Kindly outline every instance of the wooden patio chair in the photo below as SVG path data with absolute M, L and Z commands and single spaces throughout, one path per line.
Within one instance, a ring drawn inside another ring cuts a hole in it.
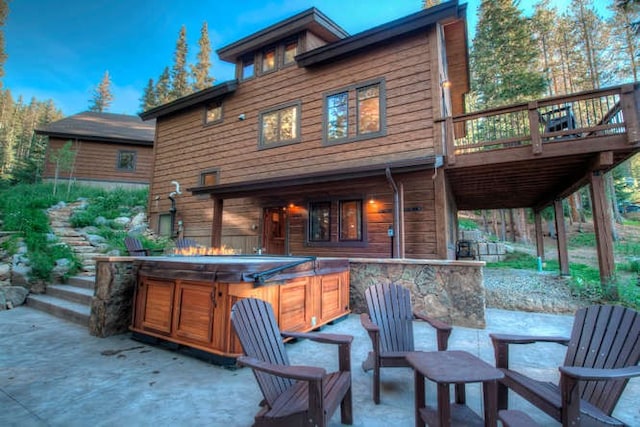
M 570 338 L 525 336 L 496 334 L 490 334 L 494 347 L 497 367 L 503 371 L 505 375 L 498 388 L 498 409 L 507 409 L 509 388 L 566 426 L 595 425 L 620 426 L 625 425 L 611 415 L 629 379 L 640 374 L 640 368 L 637 364 L 640 358 L 640 317 L 637 311 L 619 306 L 597 305 L 577 310 Z M 530 344 L 535 342 L 554 342 L 568 346 L 563 366 L 559 366 L 560 374 L 559 385 L 535 380 L 509 368 L 509 344 Z
M 352 336 L 320 333 L 289 333 L 279 331 L 271 305 L 263 300 L 247 298 L 234 303 L 231 313 L 231 321 L 242 346 L 245 355 L 237 358 L 238 363 L 252 368 L 264 398 L 261 404 L 263 408 L 255 416 L 255 426 L 326 426 L 339 404 L 341 408 L 341 423 L 352 424 L 352 394 L 350 364 L 350 355 Z M 283 339 L 284 337 L 299 338 L 307 338 L 317 342 L 334 344 L 338 344 L 339 371 L 330 373 L 319 367 L 290 365 Z
M 424 321 L 436 329 L 437 347 L 440 352 L 447 349 L 449 336 L 452 330 L 451 326 L 413 311 L 411 303 L 410 290 L 400 285 L 383 283 L 366 288 L 365 295 L 368 307 L 368 313 L 361 314 L 361 324 L 367 331 L 372 343 L 372 350 L 368 354 L 367 359 L 362 363 L 362 367 L 365 372 L 373 369 L 373 399 L 376 404 L 380 403 L 380 367 L 410 367 L 404 356 L 409 352 L 414 351 L 413 320 L 415 319 Z
M 149 250 L 144 248 L 141 241 L 134 237 L 125 237 L 124 242 L 126 248 L 130 256 L 149 256 Z
M 176 240 L 175 244 L 176 248 L 182 249 L 185 248 L 196 247 L 198 246 L 196 241 L 192 239 L 185 238 L 181 238 Z

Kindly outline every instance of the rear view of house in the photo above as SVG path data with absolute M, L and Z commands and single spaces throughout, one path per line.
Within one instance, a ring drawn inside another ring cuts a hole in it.
M 48 136 L 48 147 L 43 179 L 48 180 L 54 179 L 56 174 L 56 154 L 67 142 L 71 142 L 71 148 L 75 153 L 75 160 L 70 167 L 58 171 L 58 179 L 66 180 L 71 179 L 79 183 L 109 187 L 141 187 L 148 186 L 151 179 L 155 125 L 154 121 L 143 122 L 138 116 L 91 112 L 83 112 L 52 123 L 41 129 L 36 130 L 36 134 Z

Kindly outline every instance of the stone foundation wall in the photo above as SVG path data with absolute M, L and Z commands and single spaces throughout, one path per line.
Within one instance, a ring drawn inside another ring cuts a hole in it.
M 136 285 L 136 274 L 134 270 L 133 259 L 129 257 L 110 257 L 108 258 L 97 258 L 96 265 L 95 291 L 91 306 L 91 312 L 89 324 L 89 330 L 92 336 L 104 337 L 127 332 L 131 322 L 134 290 Z
M 485 328 L 485 293 L 483 285 L 482 270 L 484 262 L 470 261 L 375 259 L 350 259 L 350 305 L 353 313 L 367 312 L 364 290 L 372 284 L 382 282 L 391 282 L 405 286 L 411 290 L 414 309 L 453 325 L 476 328 Z M 89 329 L 91 334 L 95 336 L 104 337 L 127 332 L 131 322 L 133 298 L 137 275 L 131 257 L 98 257 L 96 264 L 96 288 L 92 303 Z
M 392 282 L 410 288 L 412 295 L 412 302 L 414 309 L 453 325 L 476 328 L 486 327 L 485 316 L 485 293 L 483 285 L 482 270 L 485 262 L 469 261 L 420 260 L 409 260 L 387 259 L 383 260 L 361 259 L 350 259 L 350 300 L 352 313 L 361 313 L 367 311 L 364 293 L 366 288 L 376 283 Z

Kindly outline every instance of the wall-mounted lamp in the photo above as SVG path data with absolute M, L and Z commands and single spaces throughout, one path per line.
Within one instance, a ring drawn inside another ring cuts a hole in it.
M 448 80 L 444 80 L 441 82 L 441 86 L 444 88 L 450 88 L 451 86 L 451 82 Z
M 245 120 L 246 117 L 244 113 L 243 113 L 238 116 L 238 120 L 242 121 Z
M 369 200 L 369 204 L 375 204 L 375 201 L 373 195 L 372 195 Z

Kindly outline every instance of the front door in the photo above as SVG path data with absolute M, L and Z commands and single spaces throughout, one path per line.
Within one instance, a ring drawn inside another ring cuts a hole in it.
M 286 208 L 280 207 L 271 207 L 269 208 L 265 208 L 263 214 L 263 226 L 262 245 L 264 253 L 274 255 L 286 255 L 286 219 Z

